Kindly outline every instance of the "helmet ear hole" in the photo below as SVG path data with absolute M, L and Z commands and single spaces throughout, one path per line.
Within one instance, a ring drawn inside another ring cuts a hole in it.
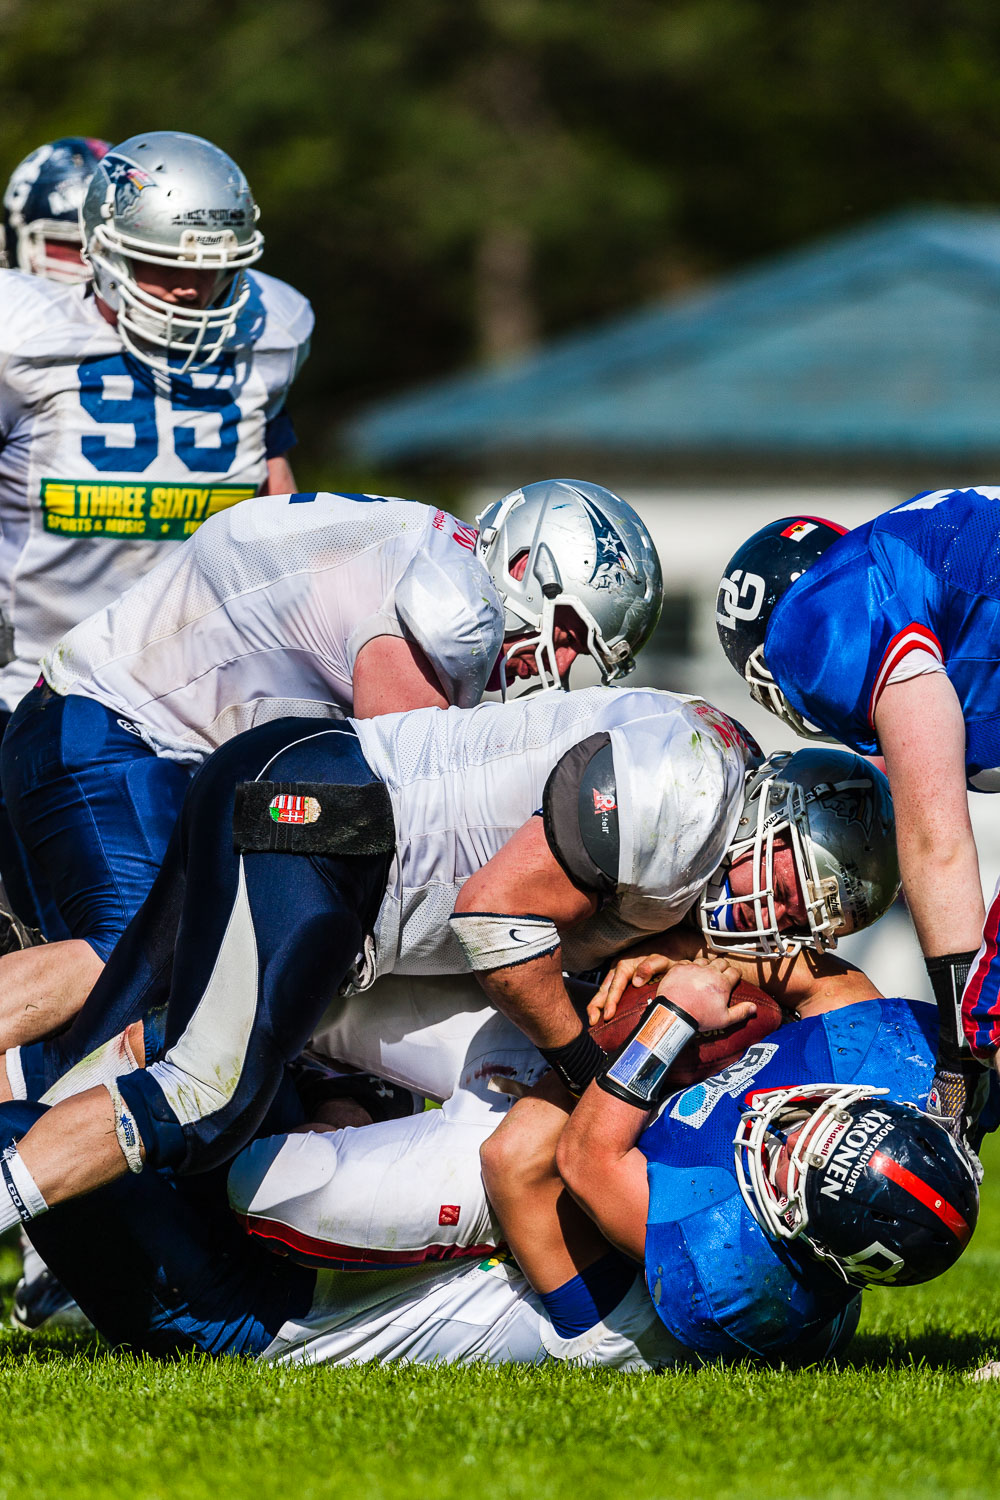
M 510 576 L 522 582 L 526 569 L 529 555 L 529 549 L 523 547 L 513 554 L 508 561 L 507 570 Z

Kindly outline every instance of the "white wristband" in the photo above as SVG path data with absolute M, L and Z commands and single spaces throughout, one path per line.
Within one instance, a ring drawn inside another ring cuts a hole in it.
M 48 1205 L 15 1146 L 6 1147 L 0 1158 L 0 1181 L 7 1194 L 0 1193 L 0 1231 L 6 1230 L 21 1221 L 26 1223 L 47 1211 Z
M 464 953 L 469 968 L 475 972 L 492 970 L 520 965 L 555 951 L 559 947 L 561 939 L 557 929 L 550 919 L 539 916 L 471 912 L 452 915 L 448 922 Z

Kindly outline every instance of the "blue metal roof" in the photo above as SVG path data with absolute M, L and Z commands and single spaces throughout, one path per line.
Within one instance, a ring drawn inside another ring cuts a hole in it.
M 819 452 L 836 457 L 951 458 L 1000 452 L 1000 213 L 931 209 L 902 213 L 779 258 L 680 301 L 663 302 L 591 332 L 557 340 L 538 353 L 504 367 L 455 377 L 367 409 L 347 429 L 348 446 L 370 462 L 437 456 L 473 462 L 509 451 L 576 450 L 633 456 L 756 454 L 787 458 Z

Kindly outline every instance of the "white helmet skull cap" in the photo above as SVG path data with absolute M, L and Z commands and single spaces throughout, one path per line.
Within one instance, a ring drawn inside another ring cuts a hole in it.
M 182 373 L 212 364 L 232 344 L 238 318 L 251 293 L 242 270 L 258 261 L 264 241 L 256 225 L 259 212 L 243 172 L 224 152 L 206 140 L 183 132 L 161 131 L 134 136 L 109 150 L 96 169 L 81 210 L 84 255 L 93 269 L 95 291 L 115 314 L 123 344 L 137 359 L 154 368 Z M 178 306 L 138 287 L 136 265 L 215 271 L 215 281 L 206 307 Z
M 553 635 L 556 610 L 563 605 L 571 609 L 587 630 L 586 652 L 598 663 L 604 683 L 622 677 L 633 669 L 635 655 L 652 633 L 660 613 L 663 589 L 659 560 L 649 532 L 634 510 L 617 495 L 598 485 L 566 478 L 530 483 L 491 505 L 477 519 L 479 534 L 476 548 L 505 600 L 505 638 L 526 637 L 516 650 L 534 651 L 541 687 L 560 686 Z M 520 563 L 519 576 L 510 571 Z

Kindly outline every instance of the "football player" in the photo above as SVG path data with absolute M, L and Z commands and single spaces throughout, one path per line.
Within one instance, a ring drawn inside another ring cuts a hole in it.
M 81 283 L 90 279 L 91 268 L 83 259 L 79 212 L 96 165 L 110 148 L 109 143 L 96 138 L 64 137 L 36 148 L 14 169 L 3 196 L 3 222 L 0 231 L 0 267 L 13 268 L 60 283 Z
M 72 1028 L 48 1042 L 6 1052 L 3 1084 L 17 1098 L 38 1098 L 69 1066 L 141 1020 L 151 1065 L 104 1081 L 54 1107 L 6 1162 L 0 1194 L 0 1228 L 146 1165 L 203 1171 L 231 1157 L 253 1134 L 291 1059 L 300 1052 L 341 984 L 367 985 L 384 973 L 476 974 L 491 1001 L 518 1024 L 572 1091 L 581 1092 L 602 1065 L 604 1055 L 582 1026 L 562 979 L 562 969 L 584 970 L 685 918 L 718 868 L 725 865 L 729 896 L 805 945 L 828 941 L 877 919 L 896 891 L 891 810 L 881 774 L 849 754 L 829 752 L 788 782 L 783 820 L 771 807 L 767 776 L 745 783 L 759 756 L 739 728 L 707 704 L 664 693 L 597 688 L 445 713 L 429 709 L 318 728 L 315 720 L 281 720 L 252 729 L 218 750 L 193 779 L 163 870 Z M 844 819 L 824 824 L 828 875 L 815 890 L 816 852 L 809 812 L 855 792 L 865 843 L 858 848 Z M 768 817 L 747 846 L 740 820 L 755 826 L 762 797 Z
M 978 1203 L 974 1163 L 943 1130 L 869 1080 L 891 1076 L 890 1092 L 925 1098 L 934 1067 L 924 1007 L 880 998 L 861 974 L 821 960 L 786 973 L 781 997 L 803 1015 L 718 1075 L 664 1101 L 657 1122 L 633 1144 L 650 1102 L 621 1099 L 613 1061 L 571 1118 L 545 1091 L 521 1101 L 493 1136 L 497 1107 L 462 1127 L 441 1112 L 348 1130 L 311 1125 L 249 1148 L 229 1173 L 229 1196 L 254 1233 L 244 1240 L 224 1208 L 219 1175 L 179 1179 L 168 1171 L 127 1179 L 33 1221 L 31 1233 L 107 1338 L 159 1356 L 185 1349 L 289 1361 L 428 1360 L 538 1363 L 555 1358 L 641 1371 L 707 1359 L 811 1362 L 843 1350 L 857 1322 L 860 1287 L 925 1281 L 957 1260 L 975 1225 Z M 441 1190 L 477 1203 L 488 1246 L 476 1246 L 471 1218 L 461 1245 L 407 1244 L 346 1260 L 380 1274 L 347 1279 L 332 1269 L 345 1247 L 331 1244 L 330 1223 L 357 1222 L 363 1233 L 366 1212 L 400 1225 L 399 1196 L 410 1199 L 426 1173 L 426 1198 Z M 687 1015 L 691 1029 L 729 1023 L 732 976 L 679 963 L 660 987 L 656 1008 Z M 540 1292 L 533 1295 L 506 1256 L 483 1254 L 497 1237 L 478 1175 L 477 1136 L 492 1194 Z M 588 1218 L 536 1172 L 540 1127 L 550 1151 L 561 1132 L 560 1162 Z M 41 1106 L 0 1106 L 0 1133 L 12 1145 L 41 1114 Z M 310 1108 L 301 1084 L 273 1105 L 263 1131 Z M 115 1264 L 75 1246 L 99 1243 L 96 1226 L 120 1248 Z M 261 1254 L 261 1235 L 277 1240 L 294 1259 Z M 539 1062 L 508 1054 L 529 1078 Z M 439 1166 L 441 1140 L 450 1135 L 445 1170 Z M 473 1260 L 436 1258 L 452 1248 Z M 825 1067 L 834 1084 L 813 1082 Z
M 565 1274 L 560 1301 L 584 1314 L 602 1263 L 566 1204 L 532 1162 L 547 1129 L 562 1180 L 591 1223 L 618 1252 L 645 1265 L 645 1285 L 661 1320 L 679 1344 L 701 1358 L 802 1358 L 833 1352 L 858 1319 L 858 1290 L 928 1281 L 950 1267 L 966 1248 L 978 1219 L 978 1162 L 947 1130 L 908 1101 L 926 1101 L 932 1083 L 936 1018 L 932 1008 L 882 997 L 856 974 L 853 1002 L 830 1010 L 823 997 L 802 1006 L 802 1019 L 773 1033 L 719 1075 L 670 1095 L 663 1082 L 671 1059 L 699 1027 L 718 1025 L 740 970 L 728 962 L 714 966 L 674 965 L 659 985 L 657 1000 L 566 1120 L 558 1101 L 532 1099 L 519 1102 L 483 1151 L 485 1181 L 523 1271 L 544 1294 Z
M 806 516 L 786 517 L 761 529 L 735 553 L 720 584 L 717 617 L 721 645 L 757 700 L 805 736 L 837 739 L 864 754 L 883 754 L 892 787 L 904 889 L 941 1013 L 940 1066 L 931 1106 L 960 1131 L 974 1114 L 981 1072 L 968 1046 L 984 1059 L 995 1056 L 1000 1036 L 1000 966 L 996 958 L 1000 907 L 995 899 L 987 924 L 966 792 L 1000 789 L 1000 698 L 998 694 L 1000 537 L 997 525 L 997 488 L 926 492 L 847 534 L 838 525 Z
M 15 271 L 0 277 L 0 709 L 6 717 L 38 678 L 38 661 L 78 621 L 107 604 L 218 511 L 257 493 L 288 493 L 296 488 L 286 455 L 295 437 L 284 408 L 287 391 L 308 350 L 313 315 L 306 300 L 286 284 L 250 269 L 263 253 L 257 207 L 240 168 L 216 146 L 192 135 L 163 130 L 134 136 L 97 159 L 81 210 L 84 256 L 94 279 L 74 286 Z M 29 877 L 10 838 L 1 854 L 5 883 L 25 921 L 36 919 Z M 12 928 L 6 946 L 21 941 Z
M 491 509 L 510 518 L 490 528 L 489 558 L 502 560 L 503 584 L 527 602 L 558 573 L 558 588 L 508 622 L 485 559 L 474 553 L 477 532 L 439 509 L 376 495 L 299 494 L 247 501 L 208 520 L 192 538 L 117 600 L 70 632 L 42 661 L 42 681 L 21 701 L 3 743 L 3 784 L 13 823 L 74 941 L 0 957 L 0 1041 L 30 1040 L 15 1028 L 27 1019 L 37 1036 L 75 1015 L 115 943 L 148 892 L 163 857 L 191 770 L 221 744 L 249 727 L 295 713 L 325 718 L 352 711 L 359 718 L 416 707 L 474 706 L 488 686 L 503 640 L 519 671 L 563 681 L 578 651 L 591 652 L 608 681 L 628 671 L 659 610 L 660 570 L 648 533 L 630 507 L 610 492 L 581 481 L 546 481 L 527 486 Z M 623 562 L 599 589 L 595 580 L 598 540 Z M 529 534 L 529 547 L 504 535 L 515 519 Z

